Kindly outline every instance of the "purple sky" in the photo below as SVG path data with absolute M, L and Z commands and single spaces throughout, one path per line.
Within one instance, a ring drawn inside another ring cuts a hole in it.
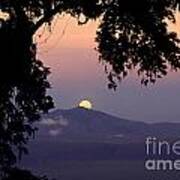
M 55 22 L 56 25 L 50 38 L 47 33 L 43 38 L 41 37 L 39 45 L 39 55 L 46 65 L 50 66 L 52 73 L 49 79 L 53 87 L 50 91 L 54 98 L 57 106 L 57 108 L 71 108 L 76 106 L 83 99 L 88 99 L 93 103 L 94 109 L 99 110 L 121 117 L 136 120 L 150 122 L 166 121 L 171 122 L 180 122 L 180 73 L 171 73 L 165 78 L 159 81 L 154 85 L 147 88 L 141 86 L 140 81 L 133 73 L 125 80 L 120 84 L 116 92 L 107 89 L 107 79 L 104 72 L 103 67 L 98 61 L 98 53 L 93 49 L 95 46 L 94 40 L 97 23 L 90 23 L 85 26 L 78 27 L 75 21 L 67 17 L 63 20 Z M 48 41 L 46 43 L 46 37 L 48 37 Z

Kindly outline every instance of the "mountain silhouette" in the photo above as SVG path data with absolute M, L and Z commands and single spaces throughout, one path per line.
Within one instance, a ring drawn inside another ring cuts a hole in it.
M 61 141 L 70 141 L 77 142 L 81 141 L 90 142 L 114 142 L 118 143 L 125 142 L 129 143 L 130 142 L 144 141 L 145 137 L 149 136 L 154 137 L 172 138 L 176 138 L 180 136 L 180 123 L 169 123 L 165 122 L 157 123 L 152 124 L 138 121 L 124 119 L 110 115 L 106 113 L 94 110 L 88 110 L 84 108 L 74 108 L 72 109 L 68 109 L 64 110 L 58 109 L 53 111 L 46 115 L 42 115 L 42 120 L 38 124 L 39 130 L 38 134 L 39 138 L 48 138 L 52 137 L 52 138 L 56 137 L 56 140 Z
M 41 121 L 36 125 L 39 129 L 35 139 L 30 144 L 29 151 L 29 155 L 24 157 L 21 163 L 23 167 L 29 168 L 39 173 L 46 172 L 51 177 L 63 178 L 61 175 L 64 174 L 64 179 L 65 180 L 71 180 L 75 177 L 80 177 L 79 179 L 92 179 L 92 177 L 88 178 L 90 169 L 88 168 L 95 166 L 92 170 L 92 175 L 95 179 L 99 179 L 97 168 L 103 168 L 103 173 L 100 173 L 101 177 L 106 171 L 107 173 L 102 179 L 111 179 L 114 169 L 118 169 L 114 174 L 116 179 L 121 179 L 122 175 L 118 173 L 120 169 L 124 172 L 123 166 L 127 170 L 126 179 L 131 180 L 133 176 L 137 176 L 138 174 L 139 179 L 146 179 L 145 172 L 143 171 L 144 167 L 144 159 L 147 157 L 145 153 L 145 141 L 147 136 L 156 137 L 163 140 L 177 140 L 180 135 L 180 123 L 159 123 L 151 124 L 132 120 L 128 120 L 110 115 L 106 113 L 94 110 L 89 110 L 82 108 L 74 108 L 65 110 L 59 109 L 55 110 L 46 115 L 42 116 Z M 131 168 L 136 175 L 132 175 L 128 172 Z M 176 159 L 179 157 L 174 156 L 170 158 Z M 95 162 L 99 162 L 101 163 L 100 167 Z M 161 177 L 162 174 L 158 175 Z

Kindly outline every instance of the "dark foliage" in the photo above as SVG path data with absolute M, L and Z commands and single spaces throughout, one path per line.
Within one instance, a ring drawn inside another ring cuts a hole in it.
M 175 32 L 168 32 L 167 25 L 168 27 L 167 20 L 175 23 L 175 12 L 180 10 L 178 8 L 179 1 L 175 0 L 140 0 L 136 1 L 126 0 L 112 0 L 108 1 L 103 1 L 104 9 L 104 14 L 98 31 L 97 42 L 99 43 L 98 50 L 100 53 L 100 59 L 107 64 L 110 64 L 110 72 L 106 66 L 106 70 L 110 81 L 110 87 L 116 88 L 115 78 L 120 79 L 120 80 L 126 76 L 130 70 L 135 68 L 140 76 L 143 84 L 154 83 L 157 79 L 166 75 L 169 69 L 178 70 L 180 67 L 180 57 L 179 40 Z
M 49 109 L 53 107 L 53 102 L 51 97 L 47 95 L 46 90 L 51 87 L 47 80 L 47 76 L 49 73 L 49 68 L 44 67 L 41 61 L 36 58 L 36 46 L 33 42 L 32 35 L 29 30 L 29 26 L 31 25 L 27 18 L 19 15 L 18 17 L 12 16 L 9 20 L 1 22 L 0 35 L 0 41 L 1 39 L 0 47 L 1 51 L 0 74 L 0 166 L 4 167 L 12 165 L 16 162 L 17 158 L 20 158 L 23 153 L 27 153 L 26 145 L 29 138 L 33 136 L 36 129 L 32 123 L 40 118 L 40 114 L 48 112 Z
M 180 66 L 179 59 L 179 40 L 175 32 L 168 32 L 167 27 L 167 19 L 175 23 L 175 10 L 179 11 L 178 6 L 180 1 L 176 0 L 139 0 L 138 2 L 129 0 L 91 0 L 87 1 L 83 0 L 27 0 L 29 1 L 21 0 L 3 0 L 1 4 L 1 8 L 3 12 L 7 12 L 14 21 L 15 24 L 24 19 L 29 26 L 28 30 L 32 36 L 43 23 L 51 24 L 51 21 L 54 15 L 64 13 L 64 12 L 76 17 L 79 19 L 79 24 L 85 23 L 90 19 L 94 19 L 101 17 L 99 29 L 98 30 L 96 39 L 99 44 L 97 49 L 100 53 L 100 57 L 101 61 L 105 62 L 106 68 L 110 82 L 110 87 L 116 87 L 115 79 L 121 79 L 126 76 L 131 69 L 136 68 L 138 73 L 141 77 L 142 81 L 141 82 L 146 85 L 150 82 L 153 83 L 158 79 L 166 75 L 169 69 L 178 70 Z
M 1 180 L 48 180 L 47 177 L 41 177 L 33 175 L 30 171 L 26 170 L 24 170 L 17 168 L 13 168 L 5 172 L 5 177 Z

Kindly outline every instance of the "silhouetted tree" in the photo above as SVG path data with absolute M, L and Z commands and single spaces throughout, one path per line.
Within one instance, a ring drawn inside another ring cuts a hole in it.
M 140 0 L 136 1 L 126 0 L 111 0 L 102 2 L 104 8 L 99 29 L 97 33 L 98 50 L 100 53 L 100 59 L 110 65 L 110 69 L 106 65 L 106 70 L 110 81 L 109 88 L 116 88 L 116 79 L 120 80 L 128 75 L 129 70 L 136 68 L 138 75 L 141 76 L 141 83 L 145 85 L 149 83 L 155 83 L 156 79 L 165 76 L 170 68 L 176 71 L 180 69 L 180 57 L 179 40 L 176 32 L 168 32 L 168 24 L 167 20 L 174 23 L 176 22 L 175 16 L 175 12 L 179 10 L 179 0 Z
M 177 0 L 138 0 L 138 2 L 130 0 L 34 0 L 0 0 L 0 8 L 3 13 L 8 13 L 9 19 L 0 18 L 0 48 L 1 52 L 0 71 L 0 167 L 12 166 L 16 161 L 17 157 L 23 153 L 27 153 L 26 145 L 30 136 L 31 138 L 36 130 L 32 123 L 40 118 L 40 113 L 48 112 L 53 106 L 52 98 L 45 93 L 50 86 L 47 80 L 47 76 L 49 73 L 49 69 L 45 67 L 41 61 L 36 58 L 36 45 L 33 41 L 33 36 L 38 29 L 45 23 L 50 26 L 53 18 L 56 14 L 68 13 L 78 19 L 79 24 L 83 24 L 92 19 L 100 18 L 100 24 L 97 33 L 97 39 L 98 45 L 97 49 L 100 53 L 100 60 L 105 63 L 105 69 L 108 75 L 109 81 L 109 88 L 116 88 L 116 79 L 120 80 L 128 74 L 129 70 L 136 68 L 138 73 L 141 77 L 142 83 L 146 85 L 150 82 L 154 83 L 157 79 L 166 75 L 170 66 L 174 70 L 178 70 L 180 67 L 179 55 L 180 57 L 179 40 L 175 32 L 172 33 L 168 32 L 166 19 L 175 22 L 175 10 L 179 11 L 178 6 L 180 2 Z
M 1 20 L 0 37 L 1 42 L 0 45 L 1 52 L 0 73 L 0 168 L 9 167 L 15 163 L 18 157 L 19 159 L 23 153 L 27 153 L 26 145 L 29 138 L 33 136 L 36 129 L 32 123 L 40 118 L 40 114 L 46 112 L 53 107 L 53 102 L 51 97 L 47 95 L 46 90 L 51 87 L 47 80 L 47 76 L 49 73 L 49 68 L 44 67 L 41 61 L 36 58 L 36 45 L 33 43 L 32 36 L 29 30 L 30 23 L 26 17 L 19 15 L 19 16 L 12 12 L 12 17 L 6 21 Z
M 26 170 L 24 170 L 17 168 L 13 168 L 5 172 L 5 178 L 4 176 L 2 180 L 48 180 L 47 177 L 44 176 L 44 177 L 37 176 L 33 175 L 30 171 Z
M 18 158 L 20 158 L 23 153 L 27 153 L 26 145 L 29 138 L 33 137 L 36 128 L 33 126 L 33 122 L 38 120 L 40 118 L 40 114 L 46 112 L 53 107 L 53 102 L 51 97 L 47 95 L 47 89 L 51 87 L 47 80 L 47 76 L 49 73 L 49 68 L 44 67 L 43 63 L 36 58 L 36 45 L 33 41 L 33 35 L 44 22 L 50 25 L 52 19 L 55 14 L 65 12 L 72 14 L 74 16 L 79 16 L 83 10 L 88 17 L 93 17 L 98 16 L 99 12 L 95 12 L 96 6 L 96 1 L 89 2 L 81 1 L 57 1 L 45 0 L 41 1 L 33 0 L 2 0 L 0 3 L 1 12 L 8 14 L 8 18 L 6 19 L 0 18 L 0 41 L 1 39 L 0 47 L 1 51 L 0 74 L 0 155 L 0 168 L 8 168 L 15 164 Z

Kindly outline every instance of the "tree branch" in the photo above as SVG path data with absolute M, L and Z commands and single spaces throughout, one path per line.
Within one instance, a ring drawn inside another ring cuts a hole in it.
M 31 32 L 32 36 L 46 21 L 47 23 L 49 19 L 50 19 L 58 13 L 63 6 L 61 3 L 58 5 L 53 9 L 46 14 L 32 27 Z

